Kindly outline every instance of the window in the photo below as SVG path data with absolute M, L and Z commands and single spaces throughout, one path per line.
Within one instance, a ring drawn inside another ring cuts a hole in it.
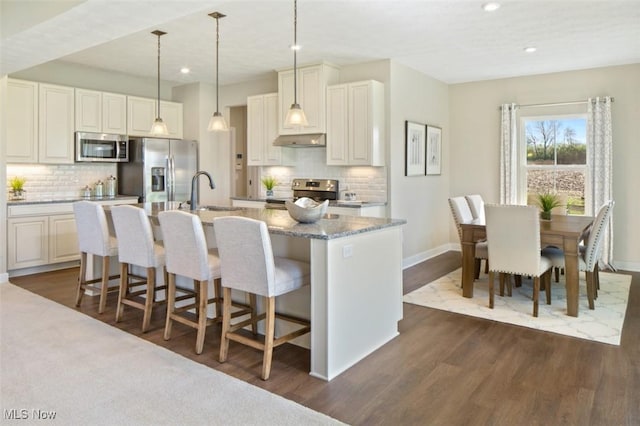
M 535 204 L 531 200 L 537 193 L 548 192 L 558 193 L 564 201 L 566 198 L 566 209 L 569 214 L 583 215 L 585 211 L 585 183 L 587 174 L 586 155 L 586 132 L 587 122 L 586 115 L 566 115 L 560 116 L 522 117 L 521 162 L 522 171 L 520 185 L 520 194 L 527 194 L 528 204 Z

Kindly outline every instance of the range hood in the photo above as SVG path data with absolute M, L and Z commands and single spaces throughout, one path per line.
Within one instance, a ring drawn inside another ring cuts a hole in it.
M 281 135 L 275 139 L 273 145 L 275 146 L 296 147 L 300 148 L 309 147 L 326 147 L 326 141 L 325 134 L 315 133 L 317 134 L 286 135 Z

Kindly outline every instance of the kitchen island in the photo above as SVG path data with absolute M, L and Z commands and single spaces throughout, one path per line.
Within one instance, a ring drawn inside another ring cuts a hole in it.
M 327 380 L 332 379 L 398 335 L 398 322 L 402 317 L 402 227 L 407 221 L 397 219 L 360 217 L 328 214 L 316 223 L 308 224 L 298 223 L 290 217 L 287 211 L 249 208 L 240 209 L 212 207 L 213 210 L 199 210 L 192 212 L 199 216 L 210 239 L 216 238 L 212 233 L 213 218 L 232 215 L 252 218 L 266 222 L 272 239 L 274 254 L 309 261 L 311 268 L 311 284 L 306 295 L 298 292 L 278 298 L 277 310 L 308 317 L 311 321 L 310 346 L 311 356 L 310 375 Z M 140 204 L 151 218 L 156 218 L 160 211 L 178 209 L 178 202 Z

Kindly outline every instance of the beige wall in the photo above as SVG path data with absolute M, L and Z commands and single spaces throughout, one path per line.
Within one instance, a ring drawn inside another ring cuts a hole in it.
M 449 101 L 448 86 L 444 83 L 395 62 L 391 62 L 390 95 L 390 134 L 389 171 L 390 177 L 389 194 L 391 206 L 391 218 L 405 218 L 408 222 L 403 229 L 403 257 L 405 266 L 417 263 L 449 249 L 449 237 L 450 215 L 447 202 L 450 181 L 454 172 L 449 166 L 450 151 L 449 146 L 451 127 L 449 120 Z M 405 120 L 436 126 L 442 128 L 442 174 L 437 176 L 404 176 L 405 164 Z
M 0 76 L 0 188 L 6 188 L 6 164 L 5 160 L 6 152 L 6 115 L 5 113 L 7 106 L 6 92 L 7 76 Z M 7 263 L 7 243 L 7 204 L 7 196 L 6 191 L 0 199 L 0 283 L 8 282 Z
M 479 193 L 489 202 L 499 202 L 499 142 L 500 122 L 499 105 L 512 102 L 523 104 L 550 103 L 583 100 L 591 97 L 608 95 L 615 98 L 612 110 L 614 146 L 613 151 L 613 193 L 616 204 L 614 211 L 614 264 L 621 269 L 640 270 L 640 241 L 634 237 L 640 235 L 640 222 L 637 217 L 640 207 L 637 185 L 640 181 L 640 168 L 637 160 L 640 156 L 640 64 L 621 66 L 461 84 L 449 86 L 450 101 L 451 147 L 450 158 L 451 180 L 450 195 Z M 457 236 L 451 231 L 450 240 L 456 242 Z

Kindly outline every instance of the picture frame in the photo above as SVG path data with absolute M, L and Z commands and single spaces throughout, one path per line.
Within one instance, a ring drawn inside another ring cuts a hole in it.
M 424 176 L 426 173 L 426 129 L 425 125 L 409 121 L 405 121 L 405 176 Z
M 439 127 L 427 125 L 426 130 L 426 175 L 441 175 L 442 146 L 442 129 Z

